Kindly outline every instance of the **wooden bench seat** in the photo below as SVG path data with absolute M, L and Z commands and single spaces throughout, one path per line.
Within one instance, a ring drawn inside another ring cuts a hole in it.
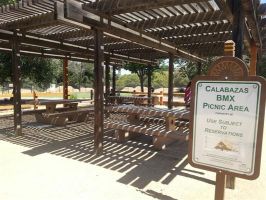
M 151 126 L 148 127 L 143 124 L 137 125 L 132 125 L 131 123 L 110 121 L 108 121 L 108 120 L 104 122 L 104 127 L 107 128 L 114 129 L 116 130 L 115 134 L 116 138 L 119 142 L 123 142 L 124 141 L 126 136 L 124 135 L 128 134 L 131 137 L 135 135 L 143 134 L 152 136 L 153 138 L 153 144 L 155 149 L 160 150 L 165 148 L 167 144 L 169 144 L 177 140 L 188 140 L 188 136 L 189 132 L 188 128 L 185 129 L 172 131 L 170 129 L 169 131 L 165 130 L 164 126 L 157 125 Z
M 94 108 L 88 108 L 90 109 L 74 110 L 61 112 L 49 113 L 44 113 L 42 114 L 43 122 L 46 123 L 47 123 L 60 126 L 64 126 L 66 125 L 68 121 L 82 122 L 86 121 L 91 117 L 93 116 L 94 112 Z
M 190 112 L 189 110 L 185 109 L 177 110 L 173 110 L 171 111 L 158 108 L 151 107 L 135 106 L 131 106 L 122 105 L 118 106 L 108 106 L 104 109 L 110 112 L 122 112 L 134 114 L 140 114 L 149 116 L 154 117 L 174 117 L 181 120 L 189 120 Z
M 140 121 L 145 123 L 148 124 L 165 124 L 166 122 L 166 120 L 162 118 L 148 117 L 144 116 L 139 118 Z M 189 127 L 189 121 L 185 120 L 176 120 L 175 123 L 176 126 L 179 127 Z
M 41 114 L 46 112 L 46 109 L 38 109 L 34 110 L 23 110 L 22 113 L 24 115 L 28 115 L 37 114 L 35 113 Z M 58 112 L 62 112 L 71 110 L 75 110 L 73 109 L 71 109 L 67 107 L 59 107 L 61 108 L 56 108 L 55 111 Z

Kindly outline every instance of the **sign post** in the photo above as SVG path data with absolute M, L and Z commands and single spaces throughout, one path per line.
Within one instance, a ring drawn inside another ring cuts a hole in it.
M 265 90 L 265 79 L 255 76 L 248 76 L 246 65 L 240 59 L 233 57 L 222 57 L 212 64 L 208 76 L 199 76 L 192 80 L 192 97 L 191 112 L 192 112 L 190 125 L 191 135 L 189 142 L 190 153 L 189 154 L 189 161 L 192 166 L 216 172 L 216 180 L 215 199 L 219 200 L 224 198 L 225 175 L 249 179 L 255 179 L 259 176 L 262 140 L 265 105 L 265 93 L 261 92 Z

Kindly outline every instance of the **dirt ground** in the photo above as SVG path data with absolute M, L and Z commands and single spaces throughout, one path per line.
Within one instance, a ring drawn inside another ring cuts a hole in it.
M 105 200 L 149 200 L 153 199 L 168 200 L 205 200 L 214 199 L 215 179 L 214 173 L 191 167 L 187 160 L 187 142 L 176 142 L 163 151 L 153 151 L 150 138 L 144 136 L 136 140 L 132 140 L 122 144 L 115 141 L 112 132 L 106 131 L 104 138 L 104 152 L 102 156 L 96 157 L 93 153 L 93 123 L 70 124 L 65 127 L 59 127 L 37 124 L 32 116 L 24 116 L 23 121 L 23 130 L 26 135 L 19 137 L 9 136 L 12 130 L 12 117 L 0 117 L 0 200 Z M 235 190 L 225 189 L 225 199 L 236 200 L 264 200 L 266 195 L 266 138 L 264 138 L 260 178 L 252 181 L 236 178 L 236 186 Z

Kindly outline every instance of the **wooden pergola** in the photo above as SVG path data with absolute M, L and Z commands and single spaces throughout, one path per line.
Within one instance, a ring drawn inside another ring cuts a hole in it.
M 169 59 L 169 96 L 168 103 L 170 109 L 173 98 L 173 66 L 174 58 L 179 57 L 200 63 L 205 61 L 206 57 L 223 55 L 225 41 L 232 40 L 236 43 L 236 56 L 241 58 L 244 52 L 250 56 L 251 60 L 250 73 L 256 75 L 256 61 L 262 50 L 262 40 L 260 34 L 260 19 L 258 11 L 262 8 L 257 0 L 123 0 L 22 0 L 17 3 L 0 7 L 0 51 L 12 52 L 14 93 L 14 124 L 16 136 L 22 134 L 21 127 L 21 102 L 20 55 L 37 56 L 64 59 L 64 70 L 67 75 L 67 60 L 74 60 L 94 63 L 95 91 L 95 147 L 96 153 L 102 153 L 103 127 L 103 85 L 104 63 L 105 61 L 107 78 L 109 73 L 109 65 L 118 66 L 125 61 L 140 63 L 151 66 L 156 65 L 158 59 Z M 108 78 L 105 84 L 110 87 Z M 63 86 L 67 89 L 67 80 Z M 106 92 L 111 92 L 107 88 Z M 261 13 L 265 12 L 263 8 Z

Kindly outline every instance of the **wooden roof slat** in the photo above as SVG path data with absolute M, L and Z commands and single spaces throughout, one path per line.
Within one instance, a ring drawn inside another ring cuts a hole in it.
M 138 11 L 143 11 L 149 9 L 155 9 L 163 7 L 178 5 L 194 3 L 196 3 L 200 1 L 208 1 L 206 0 L 159 0 L 153 1 L 155 0 L 144 0 L 146 1 L 140 0 L 123 0 L 121 1 L 117 0 L 113 0 L 110 4 L 110 0 L 103 0 L 101 1 L 97 1 L 94 3 L 86 4 L 90 7 L 109 14 L 113 15 L 131 12 Z M 111 9 L 110 11 L 110 6 L 108 8 L 108 1 L 110 5 L 112 3 Z
M 206 34 L 201 35 L 191 36 L 186 37 L 186 39 L 182 38 L 178 38 L 172 41 L 175 42 L 179 45 L 180 45 L 188 43 L 201 43 L 210 42 L 215 43 L 217 41 L 224 41 L 232 39 L 231 32 L 225 32 L 223 33 L 211 34 L 204 35 Z
M 184 24 L 196 23 L 200 23 L 210 21 L 221 20 L 225 19 L 225 18 L 224 14 L 220 11 L 216 11 L 212 12 L 200 13 L 195 13 L 188 15 L 182 15 L 170 17 L 166 19 L 163 18 L 148 20 L 143 21 L 128 23 L 132 26 L 137 28 L 141 28 L 145 27 L 145 29 L 148 29 L 156 27 L 173 26 Z
M 45 24 L 49 23 L 54 22 L 54 14 L 52 13 L 45 13 L 47 14 L 43 14 L 39 15 L 33 17 L 35 18 L 24 17 L 26 18 L 21 18 L 17 20 L 13 20 L 5 23 L 0 23 L 0 28 L 5 29 L 20 29 L 27 28 L 30 26 L 38 26 L 41 24 L 45 25 Z
M 127 24 L 121 24 L 121 22 L 115 20 L 107 16 L 103 17 L 103 22 L 107 23 L 102 23 L 99 19 L 102 17 L 96 13 L 90 14 L 90 8 L 88 12 L 85 7 L 80 4 L 72 2 L 67 2 L 67 10 L 66 8 L 67 13 L 65 13 L 64 5 L 57 2 L 57 11 L 61 15 L 58 15 L 59 19 L 66 22 L 70 19 L 77 21 L 77 19 L 82 27 L 84 23 L 89 26 L 94 26 L 103 30 L 104 32 L 117 37 L 118 36 L 123 39 L 132 41 L 142 45 L 157 49 L 159 51 L 163 51 L 184 57 L 184 58 L 196 60 L 202 60 L 194 55 L 188 53 L 183 50 L 176 49 L 175 45 L 165 40 L 162 40 L 151 35 L 134 28 Z M 83 14 L 78 18 L 74 17 L 76 12 Z M 73 21 L 72 24 L 79 24 Z M 64 19 L 66 15 L 69 19 Z M 98 17 L 98 21 L 97 20 Z
M 211 53 L 210 49 L 215 53 L 220 52 L 223 46 L 222 41 L 229 37 L 232 26 L 230 10 L 224 0 L 155 0 L 58 0 L 22 0 L 21 2 L 5 6 L 0 8 L 0 28 L 8 30 L 20 29 L 20 33 L 53 40 L 62 44 L 65 43 L 81 49 L 87 49 L 92 52 L 95 47 L 91 33 L 95 27 L 104 31 L 104 45 L 107 51 L 117 52 L 123 56 L 148 59 L 153 59 L 165 56 L 167 58 L 169 52 L 177 56 L 183 56 L 189 59 L 194 58 L 191 54 L 200 55 L 205 55 L 199 48 L 207 49 Z M 258 42 L 259 37 L 255 38 L 258 30 L 253 30 L 254 25 L 256 26 L 256 20 L 250 9 L 258 4 L 253 0 L 241 0 L 243 3 L 247 20 L 245 32 L 245 40 L 246 48 L 253 38 Z M 58 10 L 54 6 L 55 1 L 57 3 L 64 3 L 62 8 L 71 3 L 75 5 L 79 4 L 78 9 L 74 7 L 75 12 L 71 19 L 59 14 L 61 17 L 56 18 Z M 57 48 L 65 52 L 70 52 L 70 48 L 67 46 L 60 47 L 56 44 L 53 48 Z M 36 46 L 46 45 L 41 38 L 41 43 Z M 147 56 L 149 51 L 154 52 L 152 56 Z M 26 43 L 29 42 L 29 38 L 26 37 Z M 94 14 L 97 18 L 91 18 Z M 260 26 L 264 24 L 263 19 Z M 84 16 L 85 20 L 79 20 L 83 18 Z M 78 2 L 84 3 L 83 5 Z
M 25 45 L 32 45 L 38 48 L 50 48 L 72 53 L 73 52 L 79 53 L 83 53 L 85 52 L 89 54 L 94 55 L 94 51 L 83 47 L 78 47 L 73 45 L 73 44 L 65 42 L 63 43 L 59 43 L 58 41 L 52 40 L 47 40 L 39 38 L 28 36 L 30 35 L 19 36 L 18 34 L 18 42 Z M 124 60 L 122 59 L 128 60 L 134 62 L 151 63 L 151 61 L 149 60 L 145 61 L 143 60 L 139 60 L 139 58 L 129 58 L 122 55 L 121 56 L 117 54 L 113 54 L 112 57 L 117 59 Z M 3 39 L 7 40 L 11 40 L 13 36 L 11 31 L 4 31 L 0 30 L 0 38 Z M 105 56 L 106 55 L 110 53 L 105 52 Z

